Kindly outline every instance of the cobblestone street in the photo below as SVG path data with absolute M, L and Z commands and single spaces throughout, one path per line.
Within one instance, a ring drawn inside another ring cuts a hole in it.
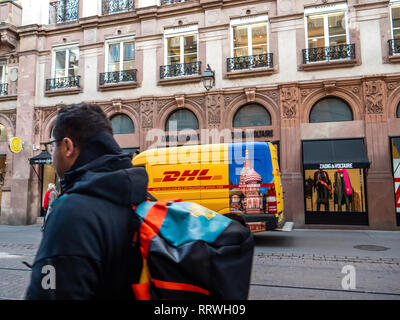
M 30 226 L 0 226 L 0 299 L 24 299 L 25 291 L 30 280 L 30 270 L 26 265 L 21 262 L 25 261 L 29 264 L 32 264 L 41 240 L 41 236 L 40 227 L 35 225 Z
M 320 299 L 325 300 L 333 299 L 346 300 L 360 299 L 365 300 L 377 300 L 381 299 L 400 300 L 400 232 L 370 231 L 310 230 L 295 230 L 291 232 L 268 232 L 255 235 L 256 246 L 255 250 L 249 300 L 291 300 L 295 299 L 306 300 Z M 30 270 L 22 261 L 32 264 L 41 238 L 40 226 L 1 226 L 0 228 L 0 299 L 9 299 L 16 300 L 23 299 L 30 279 Z M 343 276 L 342 268 L 347 265 L 355 266 L 356 274 L 356 289 L 346 290 L 341 287 Z M 361 245 L 370 250 L 360 250 L 356 248 Z

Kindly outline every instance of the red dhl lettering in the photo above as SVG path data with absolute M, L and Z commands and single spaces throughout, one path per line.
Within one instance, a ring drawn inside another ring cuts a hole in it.
M 202 170 L 192 170 L 194 171 L 188 170 L 183 171 L 185 172 L 175 171 L 167 171 L 163 172 L 164 178 L 154 178 L 153 181 L 156 182 L 171 182 L 178 181 L 209 180 L 218 180 L 222 179 L 222 176 L 215 176 L 207 175 L 209 171 L 209 169 L 204 169 Z

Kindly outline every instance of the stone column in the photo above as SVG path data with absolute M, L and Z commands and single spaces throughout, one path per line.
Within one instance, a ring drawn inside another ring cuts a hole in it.
M 36 86 L 36 68 L 38 60 L 37 43 L 37 33 L 34 25 L 30 30 L 26 30 L 20 36 L 19 70 L 17 103 L 16 114 L 16 136 L 20 137 L 24 145 L 22 151 L 14 155 L 11 188 L 10 211 L 6 217 L 3 217 L 3 221 L 8 224 L 16 225 L 21 224 L 31 224 L 35 222 L 39 212 L 32 206 L 34 194 L 37 194 L 37 189 L 34 193 L 30 187 L 32 175 L 32 170 L 28 159 L 33 156 L 33 137 L 34 101 Z
M 140 120 L 141 126 L 140 147 L 140 151 L 146 150 L 153 144 L 158 141 L 156 139 L 156 136 L 154 141 L 148 141 L 148 135 L 149 131 L 154 128 L 154 113 L 155 103 L 152 97 L 148 98 L 142 98 L 140 102 Z
M 386 84 L 381 77 L 369 77 L 365 78 L 363 86 L 364 92 L 366 127 L 366 145 L 369 160 L 371 164 L 367 174 L 366 184 L 369 225 L 371 229 L 394 229 L 396 222 L 394 192 L 393 178 L 391 168 L 390 148 L 388 136 L 387 113 L 386 101 L 387 91 Z
M 304 226 L 304 197 L 303 176 L 302 172 L 300 119 L 300 112 L 299 108 L 300 104 L 300 95 L 299 88 L 292 84 L 284 84 L 279 86 L 280 90 L 281 126 L 281 137 L 280 141 L 281 155 L 281 161 L 282 183 L 284 194 L 284 213 L 286 221 L 295 221 L 295 227 Z

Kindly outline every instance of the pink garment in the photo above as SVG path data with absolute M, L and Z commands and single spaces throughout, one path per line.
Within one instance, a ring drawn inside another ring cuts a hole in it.
M 352 194 L 352 190 L 349 177 L 346 169 L 338 169 L 338 172 L 343 173 L 344 177 L 346 192 L 347 195 L 351 195 Z

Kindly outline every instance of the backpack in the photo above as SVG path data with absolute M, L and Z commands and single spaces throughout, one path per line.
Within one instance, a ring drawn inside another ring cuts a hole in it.
M 133 243 L 134 247 L 139 245 L 142 259 L 142 268 L 139 281 L 131 286 L 137 300 L 143 300 L 176 299 L 180 300 L 189 299 L 247 299 L 249 290 L 254 245 L 253 236 L 248 227 L 195 203 L 185 202 L 180 199 L 147 201 L 134 208 L 139 222 L 138 232 L 134 234 Z

